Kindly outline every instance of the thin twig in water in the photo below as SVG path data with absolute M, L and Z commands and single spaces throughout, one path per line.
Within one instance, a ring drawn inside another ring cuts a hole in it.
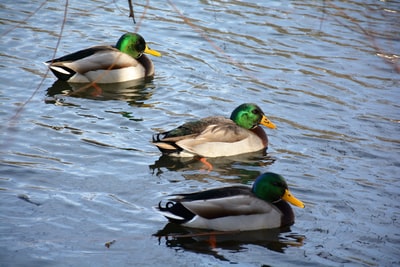
M 128 0 L 129 8 L 130 10 L 129 17 L 132 17 L 134 24 L 136 24 L 136 21 L 135 20 L 133 7 L 132 0 Z
M 10 118 L 9 123 L 11 127 L 17 120 L 19 116 L 22 112 L 26 105 L 30 102 L 41 87 L 49 71 L 49 69 L 47 69 L 45 74 L 41 81 L 35 90 L 30 96 L 17 110 L 14 115 Z M 63 20 L 60 31 L 56 46 L 52 57 L 54 60 L 57 51 L 60 44 L 65 24 L 67 16 L 68 6 L 69 5 L 68 0 L 66 0 L 65 4 Z
M 400 73 L 400 66 L 398 56 L 393 53 L 389 53 L 384 51 L 382 47 L 378 45 L 377 39 L 374 35 L 374 30 L 369 30 L 362 26 L 358 21 L 335 5 L 331 3 L 328 5 L 336 10 L 340 10 L 335 14 L 331 14 L 333 19 L 341 25 L 346 28 L 350 30 L 358 32 L 363 34 L 367 38 L 370 43 L 372 48 L 374 49 L 377 56 L 383 58 L 384 62 L 391 66 L 398 73 Z M 352 24 L 347 25 L 337 18 L 342 17 L 348 20 Z M 369 13 L 376 12 L 376 9 L 369 9 Z M 383 34 L 382 32 L 382 36 L 386 36 Z M 387 35 L 386 38 L 390 38 Z
M 21 27 L 19 26 L 27 21 L 41 9 L 47 1 L 48 0 L 45 0 L 40 4 L 38 8 L 31 13 L 24 19 L 20 21 L 19 22 L 18 24 L 12 27 L 1 34 L 0 33 L 0 37 L 2 37 L 6 35 L 10 32 L 19 27 Z

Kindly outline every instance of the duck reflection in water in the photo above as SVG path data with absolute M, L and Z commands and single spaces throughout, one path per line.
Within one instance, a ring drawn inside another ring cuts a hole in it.
M 120 100 L 125 101 L 131 104 L 139 104 L 151 98 L 153 86 L 153 84 L 150 79 L 139 79 L 133 81 L 111 84 L 76 84 L 70 83 L 60 80 L 55 81 L 52 86 L 48 88 L 47 93 L 46 103 L 53 104 L 59 101 L 63 101 L 65 96 L 82 98 L 107 101 L 105 100 Z
M 304 236 L 291 232 L 290 227 L 240 232 L 242 231 L 223 232 L 203 230 L 183 227 L 173 223 L 168 223 L 163 229 L 154 234 L 158 239 L 161 245 L 163 241 L 167 247 L 176 248 L 181 248 L 185 250 L 214 256 L 216 258 L 223 261 L 230 261 L 227 257 L 226 253 L 234 253 L 246 250 L 249 245 L 255 245 L 263 247 L 273 251 L 284 253 L 286 247 L 299 247 L 303 245 Z
M 217 173 L 221 176 L 225 175 L 230 176 L 241 176 L 246 173 L 247 174 L 252 173 L 251 177 L 257 177 L 261 172 L 249 170 L 249 167 L 263 167 L 271 165 L 275 162 L 275 158 L 267 154 L 265 149 L 261 151 L 254 152 L 227 157 L 208 158 L 207 160 L 213 167 L 212 171 Z M 168 155 L 162 155 L 151 165 L 149 165 L 150 170 L 157 176 L 162 175 L 166 170 L 171 171 L 183 171 L 204 170 L 205 173 L 209 172 L 205 165 L 196 157 L 190 158 L 186 158 L 172 157 Z

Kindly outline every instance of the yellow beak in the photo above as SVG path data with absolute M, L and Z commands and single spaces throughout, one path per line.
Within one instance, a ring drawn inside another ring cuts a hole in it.
M 161 55 L 161 53 L 155 50 L 150 49 L 146 44 L 146 47 L 144 51 L 144 53 L 145 53 L 155 56 L 160 57 Z
M 269 120 L 264 114 L 261 121 L 261 124 L 269 128 L 275 129 L 276 127 L 276 125 Z
M 298 207 L 303 208 L 305 207 L 302 201 L 301 201 L 292 195 L 288 189 L 286 189 L 284 195 L 283 194 L 282 199 Z

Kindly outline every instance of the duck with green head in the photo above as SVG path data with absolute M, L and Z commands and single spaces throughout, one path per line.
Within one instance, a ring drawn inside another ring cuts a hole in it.
M 45 62 L 45 63 L 59 80 L 67 81 L 73 83 L 116 83 L 129 81 L 154 76 L 154 66 L 152 62 L 144 53 L 150 54 L 154 56 L 162 56 L 159 52 L 153 50 L 148 47 L 143 37 L 136 33 L 126 33 L 120 37 L 115 46 L 107 45 L 96 46 L 85 49 Z
M 268 144 L 268 138 L 263 129 L 259 126 L 260 124 L 272 129 L 277 128 L 265 115 L 261 108 L 255 104 L 249 103 L 245 103 L 235 108 L 230 117 L 226 118 L 221 116 L 213 116 L 194 121 L 188 122 L 172 130 L 165 132 L 153 135 L 153 144 L 157 146 L 162 153 L 179 157 L 192 157 L 196 156 L 203 157 L 217 157 L 230 156 L 259 151 L 267 148 Z
M 288 202 L 300 208 L 304 208 L 303 202 L 294 197 L 289 190 L 286 181 L 281 175 L 272 172 L 268 172 L 257 177 L 252 187 L 240 185 L 218 188 L 192 193 L 171 195 L 164 207 L 162 207 L 160 202 L 157 208 L 170 222 L 179 224 L 189 227 L 222 231 L 245 231 L 285 227 L 294 224 L 294 214 Z

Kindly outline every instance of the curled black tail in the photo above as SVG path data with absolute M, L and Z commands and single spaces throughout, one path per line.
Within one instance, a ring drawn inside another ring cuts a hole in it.
M 158 134 L 154 134 L 152 137 L 152 141 L 153 143 L 158 142 L 162 142 L 162 138 L 165 136 L 164 133 L 156 133 Z
M 166 133 L 162 133 L 154 134 L 152 138 L 152 143 L 157 146 L 160 151 L 164 154 L 178 153 L 182 151 L 183 149 L 176 144 L 175 141 L 168 141 L 164 140 L 164 139 L 168 133 L 169 132 L 164 132 Z
M 50 69 L 56 77 L 60 80 L 64 81 L 68 81 L 71 77 L 75 75 L 76 73 L 75 71 L 65 66 L 54 66 L 50 65 Z
M 158 205 L 158 208 L 169 221 L 174 223 L 181 224 L 191 220 L 195 215 L 181 204 L 182 203 L 169 201 L 165 204 L 165 208 L 161 206 L 161 200 Z M 167 216 L 170 214 L 172 216 Z

